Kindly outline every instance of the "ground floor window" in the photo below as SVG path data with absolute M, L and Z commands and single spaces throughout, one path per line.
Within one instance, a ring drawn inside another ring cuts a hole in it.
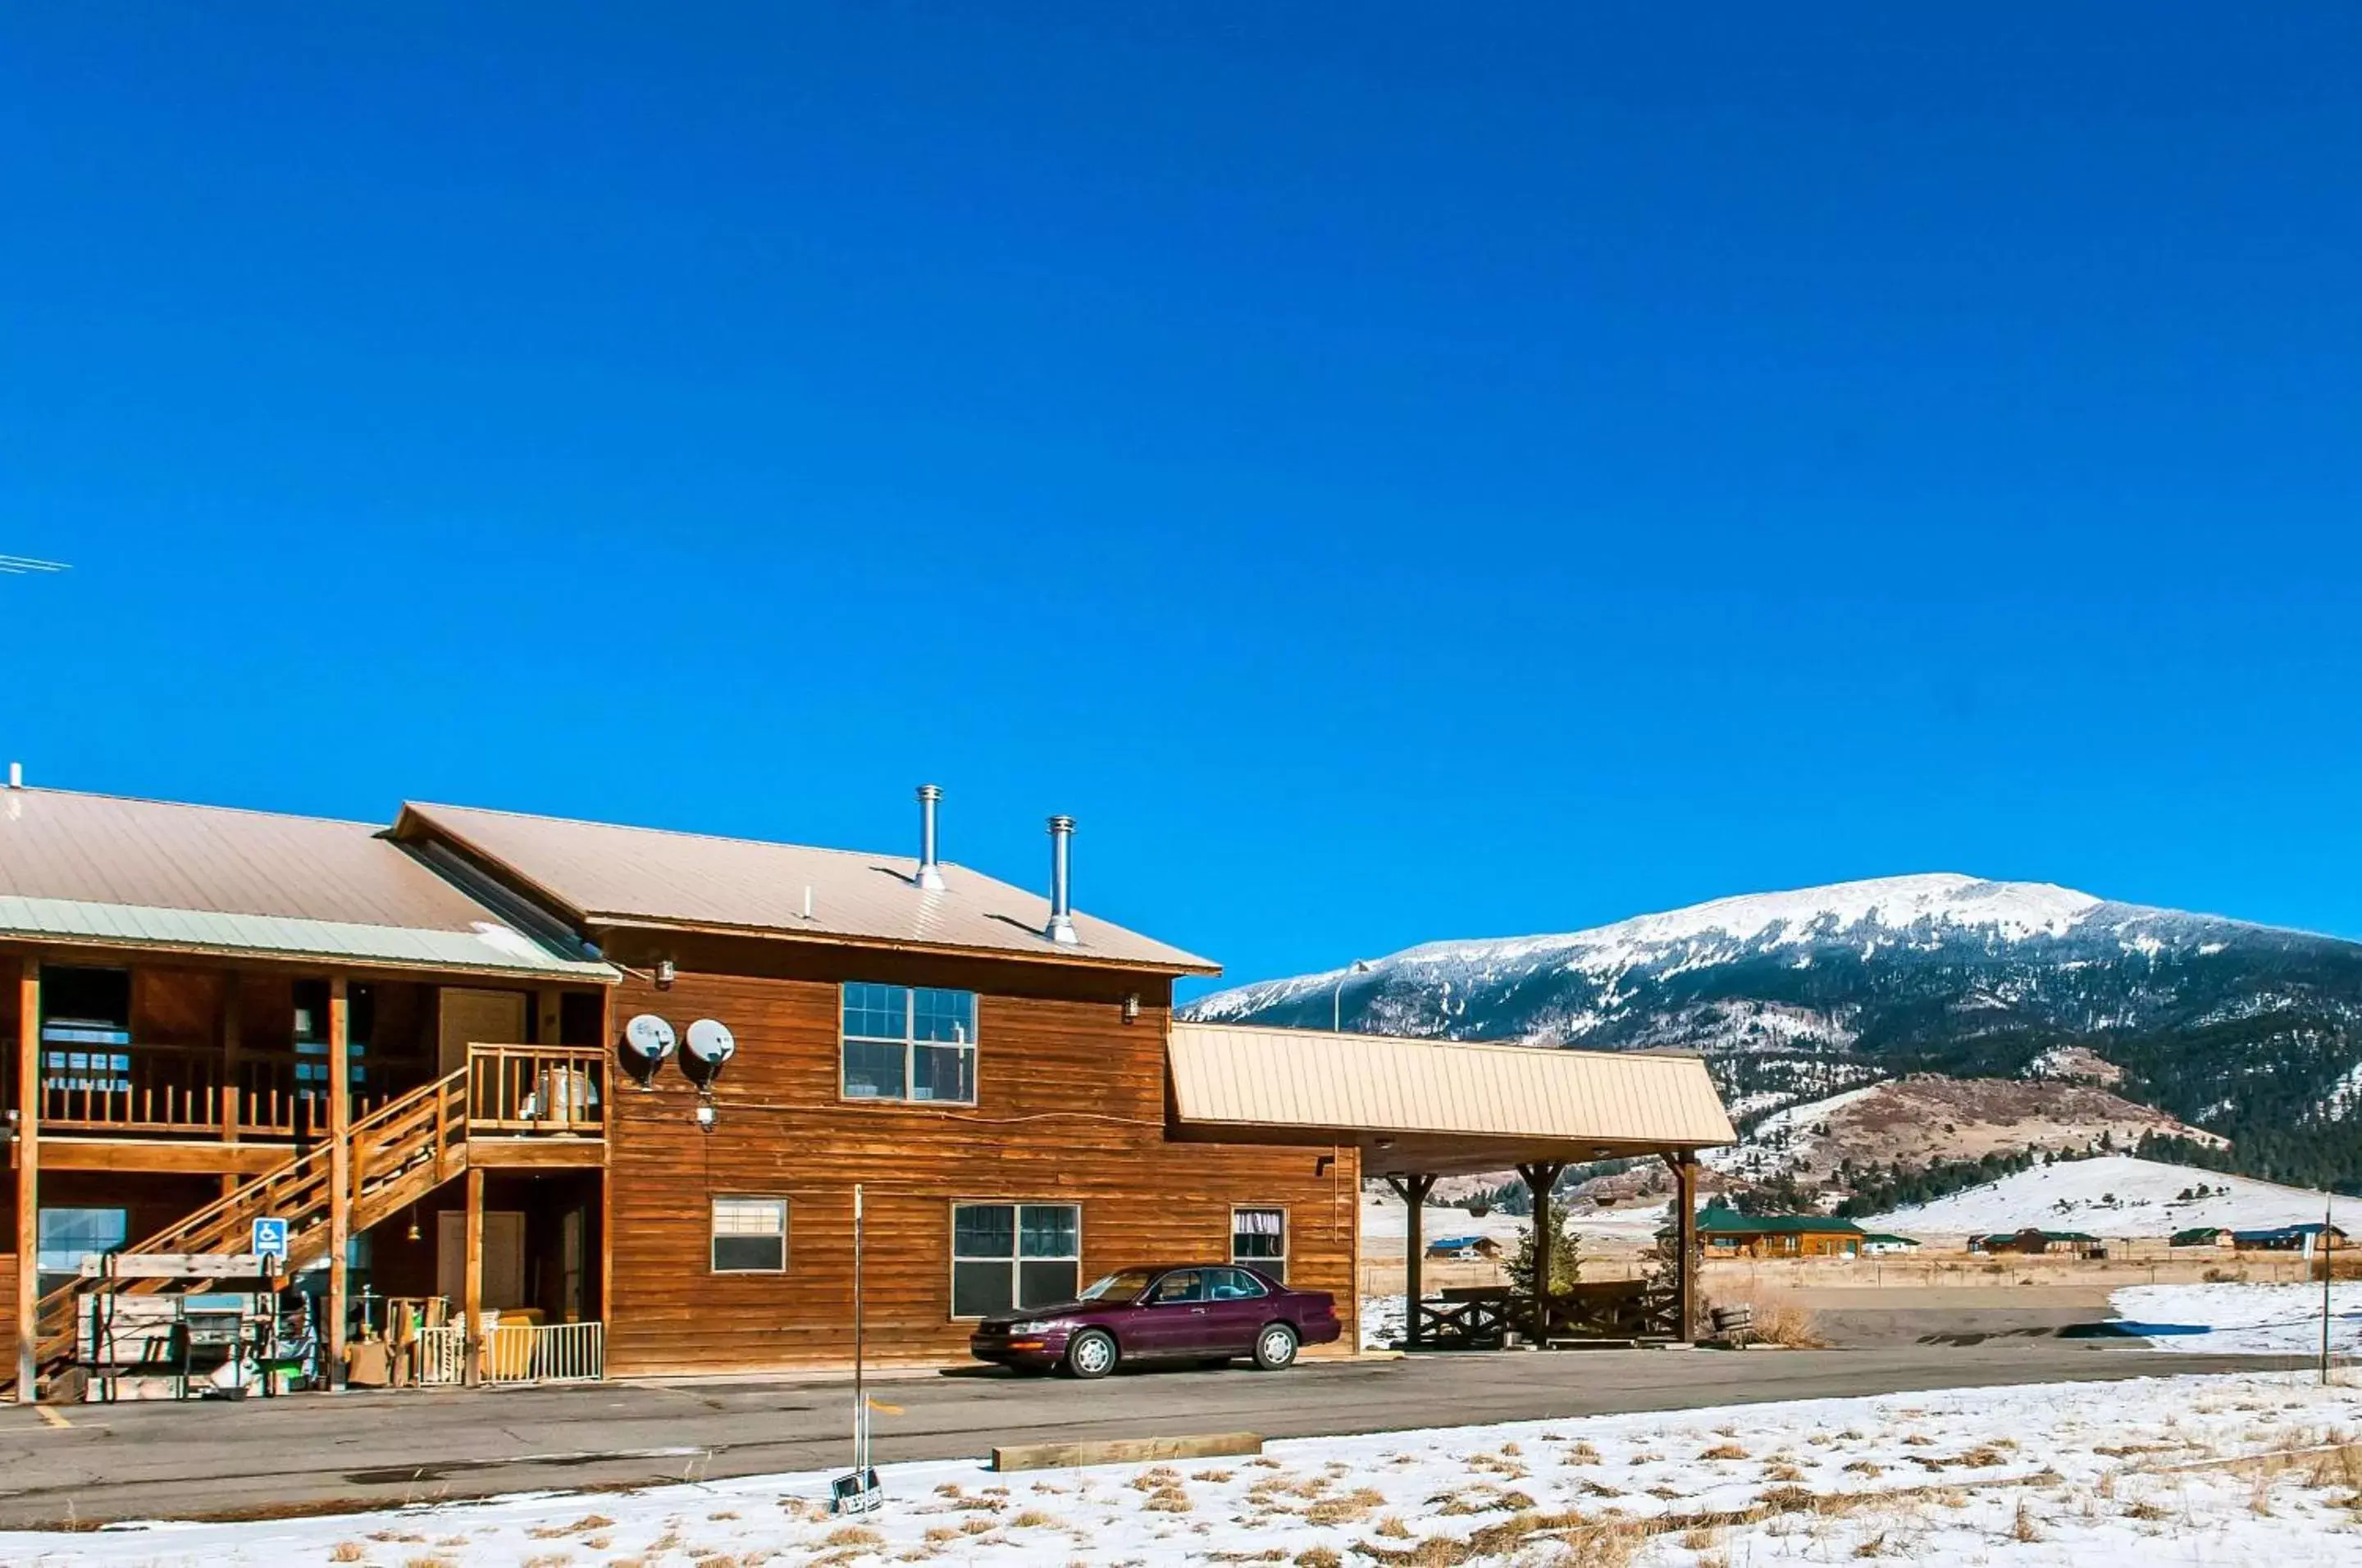
M 1286 1209 L 1275 1208 L 1238 1208 L 1233 1210 L 1231 1261 L 1254 1267 L 1275 1281 L 1286 1282 L 1287 1243 Z
M 711 1269 L 716 1273 L 785 1273 L 788 1213 L 788 1200 L 778 1198 L 735 1197 L 712 1199 L 711 1244 Z
M 975 1318 L 1074 1300 L 1079 1287 L 1079 1206 L 1065 1204 L 966 1203 L 953 1205 L 952 1317 Z
M 127 1210 L 120 1208 L 44 1208 L 39 1213 L 37 1267 L 40 1292 L 45 1295 L 78 1275 L 85 1254 L 118 1250 L 128 1242 Z

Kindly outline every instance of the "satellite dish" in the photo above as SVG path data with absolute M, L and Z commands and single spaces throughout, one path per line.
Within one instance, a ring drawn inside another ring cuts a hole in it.
M 624 1042 L 626 1049 L 653 1062 L 660 1062 L 673 1053 L 677 1043 L 675 1031 L 666 1020 L 653 1014 L 639 1014 L 630 1019 L 624 1026 Z
M 628 1020 L 622 1033 L 620 1054 L 624 1070 L 644 1088 L 648 1088 L 657 1068 L 674 1051 L 677 1043 L 674 1029 L 666 1020 L 652 1014 L 638 1014 Z
M 713 1019 L 699 1019 L 689 1027 L 682 1059 L 683 1069 L 701 1088 L 709 1085 L 735 1053 L 735 1044 L 734 1033 L 724 1025 Z

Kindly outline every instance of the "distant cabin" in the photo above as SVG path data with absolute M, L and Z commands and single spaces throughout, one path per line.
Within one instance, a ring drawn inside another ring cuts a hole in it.
M 2187 1229 L 2174 1232 L 2169 1240 L 2169 1245 L 2173 1248 L 2209 1248 L 2228 1249 L 2235 1245 L 2233 1231 L 2227 1228 L 2206 1226 Z
M 2341 1228 L 2318 1222 L 2232 1232 L 2232 1244 L 2240 1251 L 2296 1252 L 2310 1259 L 2322 1245 L 2324 1233 L 2333 1247 L 2343 1248 L 2348 1244 L 2347 1237 Z
M 1493 1237 L 1483 1235 L 1468 1235 L 1437 1239 L 1426 1247 L 1425 1255 L 1429 1258 L 1445 1261 L 1485 1261 L 1497 1259 L 1502 1250 L 1499 1242 Z
M 1701 1211 L 1696 1227 L 1707 1257 L 1854 1256 L 1861 1252 L 1868 1234 L 1851 1220 L 1816 1215 L 1749 1216 L 1721 1208 Z
M 2085 1232 L 2047 1230 L 2037 1227 L 2029 1227 L 2014 1233 L 1999 1233 L 1970 1238 L 1970 1252 L 2000 1254 L 2036 1255 L 2055 1253 L 2087 1258 L 2105 1258 L 2107 1250 L 2102 1239 Z
M 1867 1233 L 1861 1238 L 1860 1252 L 1869 1255 L 1889 1255 L 1906 1254 L 1919 1248 L 1922 1244 L 1915 1239 L 1888 1233 Z

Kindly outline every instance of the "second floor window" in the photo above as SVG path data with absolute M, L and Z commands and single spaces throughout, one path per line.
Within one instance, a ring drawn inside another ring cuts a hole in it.
M 842 986 L 842 1094 L 845 1099 L 974 1104 L 977 1066 L 976 994 L 970 991 L 849 982 Z

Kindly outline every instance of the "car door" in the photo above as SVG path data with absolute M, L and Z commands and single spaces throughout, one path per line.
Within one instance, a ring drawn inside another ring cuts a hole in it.
M 1133 1327 L 1126 1349 L 1129 1353 L 1144 1357 L 1175 1357 L 1207 1353 L 1209 1304 L 1204 1272 L 1198 1269 L 1169 1270 L 1151 1287 L 1131 1315 Z
M 1209 1353 L 1240 1355 L 1251 1353 L 1258 1331 L 1268 1316 L 1268 1298 L 1264 1288 L 1253 1275 L 1236 1268 L 1207 1269 L 1208 1307 L 1206 1348 Z

